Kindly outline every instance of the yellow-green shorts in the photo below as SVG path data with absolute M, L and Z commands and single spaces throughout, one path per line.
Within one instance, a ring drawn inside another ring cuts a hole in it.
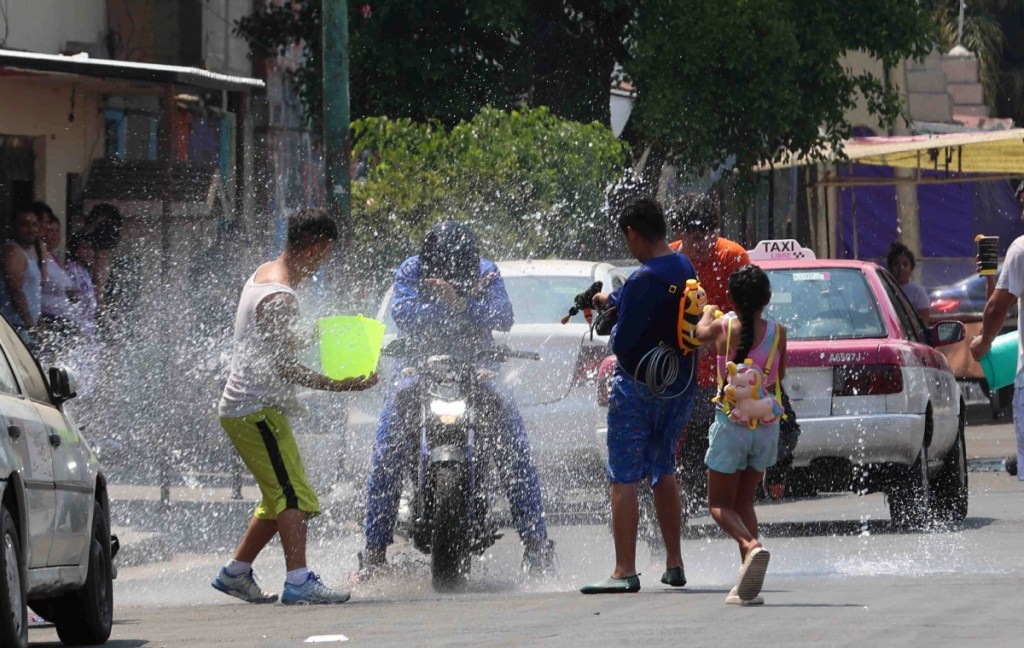
M 265 408 L 258 412 L 237 418 L 220 417 L 220 422 L 245 464 L 253 475 L 262 494 L 262 499 L 254 513 L 254 518 L 264 520 L 276 520 L 279 514 L 286 509 L 298 509 L 313 517 L 319 515 L 320 509 L 318 498 L 308 482 L 295 439 L 284 413 L 274 408 Z

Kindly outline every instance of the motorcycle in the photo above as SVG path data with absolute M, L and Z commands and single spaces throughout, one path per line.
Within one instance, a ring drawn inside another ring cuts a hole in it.
M 448 354 L 428 355 L 420 353 L 407 338 L 400 338 L 389 344 L 382 353 L 407 360 L 409 364 L 402 370 L 403 376 L 419 378 L 414 399 L 418 407 L 419 422 L 408 432 L 418 434 L 418 451 L 410 467 L 413 489 L 411 497 L 411 539 L 416 549 L 430 556 L 433 587 L 441 592 L 457 588 L 469 577 L 472 556 L 481 554 L 502 536 L 491 514 L 493 494 L 502 492 L 491 448 L 494 395 L 482 385 L 496 378 L 496 372 L 487 366 L 513 359 L 540 360 L 538 353 L 513 350 L 502 344 L 480 349 L 460 349 Z

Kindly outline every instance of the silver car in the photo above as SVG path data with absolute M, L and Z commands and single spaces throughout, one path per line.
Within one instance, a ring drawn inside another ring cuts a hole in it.
M 494 333 L 496 339 L 514 349 L 540 353 L 541 361 L 512 360 L 504 364 L 499 380 L 514 396 L 524 422 L 535 460 L 544 480 L 563 477 L 592 479 L 604 475 L 593 437 L 598 418 L 595 383 L 598 366 L 608 354 L 607 337 L 592 335 L 581 313 L 564 325 L 559 322 L 573 304 L 574 297 L 596 281 L 602 281 L 605 290 L 614 290 L 625 282 L 626 276 L 612 264 L 570 260 L 536 260 L 497 262 L 513 307 L 515 322 L 509 333 Z M 352 396 L 349 402 L 346 426 L 348 469 L 358 479 L 367 473 L 385 389 L 391 373 L 392 361 L 384 357 L 380 367 L 380 386 Z M 399 334 L 390 315 L 391 293 L 390 289 L 381 302 L 377 317 L 388 325 L 385 344 Z
M 0 647 L 27 647 L 28 606 L 55 626 L 62 641 L 68 645 L 103 644 L 110 636 L 113 610 L 112 559 L 117 543 L 111 536 L 106 481 L 96 457 L 62 405 L 76 394 L 74 373 L 62 368 L 50 368 L 48 377 L 8 323 L 0 317 L 0 424 L 5 428 L 0 433 Z

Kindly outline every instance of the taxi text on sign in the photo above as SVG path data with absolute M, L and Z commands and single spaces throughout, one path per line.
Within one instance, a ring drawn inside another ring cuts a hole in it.
M 795 260 L 816 259 L 813 250 L 801 246 L 799 242 L 793 239 L 778 239 L 774 240 L 767 240 L 759 242 L 753 249 L 748 251 L 748 255 L 751 261 L 764 260 Z

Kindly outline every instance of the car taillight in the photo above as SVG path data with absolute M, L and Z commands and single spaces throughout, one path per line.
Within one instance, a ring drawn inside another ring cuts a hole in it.
M 857 396 L 891 394 L 900 393 L 903 389 L 903 379 L 901 366 L 889 364 L 875 364 L 871 365 L 859 365 L 837 366 L 833 367 L 833 396 Z
M 939 298 L 932 301 L 930 305 L 930 309 L 935 312 L 942 313 L 947 313 L 956 311 L 960 304 L 960 300 L 955 298 Z
M 606 347 L 602 346 L 583 346 L 580 351 L 578 357 L 574 375 L 574 385 L 578 385 L 593 382 L 597 377 L 602 360 L 606 357 L 608 352 Z

